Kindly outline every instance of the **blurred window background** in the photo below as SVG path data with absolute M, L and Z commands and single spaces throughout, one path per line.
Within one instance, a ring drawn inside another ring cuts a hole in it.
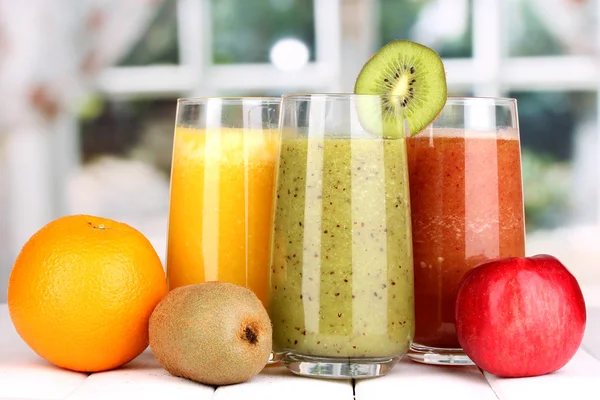
M 445 60 L 450 95 L 506 96 L 518 99 L 523 159 L 528 254 L 547 252 L 558 256 L 581 280 L 600 286 L 600 186 L 599 63 L 600 33 L 598 29 L 600 6 L 597 0 L 169 0 L 144 2 L 82 0 L 79 7 L 69 7 L 67 0 L 56 1 L 52 6 L 42 0 L 23 1 L 39 5 L 34 17 L 20 1 L 0 0 L 0 83 L 3 93 L 24 101 L 0 107 L 0 302 L 5 299 L 6 282 L 14 259 L 26 239 L 48 221 L 65 214 L 88 213 L 123 220 L 144 232 L 164 260 L 175 100 L 184 96 L 227 95 L 279 95 L 286 92 L 350 92 L 362 64 L 382 45 L 394 39 L 411 39 L 435 48 Z M 27 33 L 16 25 L 51 16 L 55 24 Z M 63 47 L 55 54 L 52 46 L 35 45 L 36 33 Z M 7 52 L 7 40 L 22 50 L 16 57 Z

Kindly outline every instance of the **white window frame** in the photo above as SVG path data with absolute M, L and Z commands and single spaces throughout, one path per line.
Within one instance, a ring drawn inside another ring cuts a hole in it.
M 361 66 L 376 49 L 378 42 L 379 0 L 314 0 L 316 58 L 299 71 L 282 72 L 270 64 L 250 64 L 216 65 L 212 63 L 211 19 L 211 0 L 177 0 L 178 41 L 180 62 L 177 66 L 159 65 L 110 68 L 104 71 L 96 82 L 96 90 L 111 99 L 138 97 L 168 97 L 218 95 L 223 91 L 245 93 L 256 89 L 274 91 L 349 92 Z M 479 96 L 502 96 L 510 91 L 571 90 L 595 91 L 597 98 L 596 124 L 597 128 L 596 154 L 600 154 L 600 60 L 592 56 L 506 57 L 505 29 L 502 18 L 507 15 L 506 0 L 473 0 L 473 58 L 445 59 L 449 91 L 470 91 Z M 50 220 L 67 213 L 66 190 L 69 177 L 80 164 L 78 127 L 75 114 L 61 116 L 55 128 L 57 140 L 49 153 L 51 169 L 37 164 L 38 179 L 23 190 L 12 190 L 8 201 L 17 208 L 11 221 L 8 234 L 14 241 L 8 245 L 10 258 L 14 259 L 24 241 L 36 230 Z M 600 0 L 596 0 L 595 12 L 597 24 L 596 43 L 600 51 Z M 346 12 L 355 15 L 350 28 L 344 25 Z M 600 197 L 599 193 L 596 219 L 593 223 L 600 225 Z M 600 193 L 600 163 L 598 163 L 596 190 Z M 28 196 L 30 186 L 39 192 L 39 198 Z M 39 189 L 38 181 L 55 183 Z M 44 199 L 44 207 L 39 207 L 40 197 Z
M 286 72 L 280 70 L 270 63 L 217 65 L 212 63 L 211 10 L 211 0 L 177 0 L 178 41 L 180 58 L 180 64 L 176 66 L 165 66 L 157 65 L 129 67 L 115 67 L 107 69 L 98 80 L 98 90 L 109 96 L 128 96 L 144 94 L 195 96 L 234 90 L 245 91 L 260 89 L 265 90 L 305 90 L 317 92 L 326 92 L 339 91 L 340 24 L 339 20 L 340 0 L 314 0 L 314 17 L 316 44 L 315 60 L 298 71 Z
M 298 90 L 318 92 L 330 92 L 351 91 L 353 80 L 359 66 L 376 50 L 379 18 L 379 0 L 314 0 L 316 55 L 315 60 L 299 71 L 282 72 L 270 64 L 250 64 L 216 65 L 212 63 L 210 7 L 212 0 L 177 0 L 177 15 L 180 64 L 176 66 L 153 65 L 137 67 L 115 67 L 107 69 L 97 81 L 98 91 L 111 98 L 145 95 L 168 96 L 194 96 L 220 93 L 224 91 L 244 93 L 253 90 Z M 508 2 L 501 0 L 475 0 L 472 6 L 473 58 L 445 59 L 449 91 L 472 90 L 475 96 L 502 96 L 510 91 L 575 90 L 596 91 L 598 100 L 597 120 L 600 116 L 600 60 L 590 56 L 507 57 L 503 17 L 507 15 Z M 358 8 L 363 23 L 360 27 L 359 43 L 351 42 L 343 30 L 342 9 L 349 6 Z M 596 223 L 600 223 L 600 194 L 598 200 Z M 600 25 L 600 1 L 596 1 L 597 20 Z M 600 26 L 597 31 L 597 42 L 600 50 Z M 597 188 L 600 192 L 600 169 L 599 165 Z M 600 155 L 600 129 L 597 142 Z M 349 46 L 357 51 L 347 52 Z

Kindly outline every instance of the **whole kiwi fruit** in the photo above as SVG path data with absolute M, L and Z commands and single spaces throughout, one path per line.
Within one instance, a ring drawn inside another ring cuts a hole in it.
M 252 291 L 244 287 L 224 282 L 206 282 L 198 284 L 179 287 L 169 292 L 154 309 L 149 322 L 149 337 L 150 347 L 157 361 L 171 374 L 209 385 L 225 385 L 245 382 L 260 372 L 268 362 L 272 347 L 272 327 L 267 312 L 261 302 Z

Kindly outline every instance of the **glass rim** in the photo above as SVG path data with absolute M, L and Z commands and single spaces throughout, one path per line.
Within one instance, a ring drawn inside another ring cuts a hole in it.
M 177 105 L 196 105 L 205 104 L 210 101 L 214 101 L 219 100 L 227 104 L 239 104 L 245 101 L 251 101 L 264 103 L 268 103 L 279 104 L 281 101 L 281 97 L 277 96 L 196 96 L 192 97 L 183 97 L 177 98 Z
M 341 99 L 364 98 L 380 98 L 386 96 L 386 97 L 401 98 L 405 96 L 393 95 L 367 94 L 343 93 L 290 93 L 281 95 L 282 100 L 290 99 L 291 100 L 329 99 Z M 448 96 L 447 98 L 446 105 L 466 105 L 471 103 L 495 105 L 511 105 L 516 104 L 517 100 L 514 98 L 503 97 L 469 96 Z
M 477 104 L 494 105 L 513 105 L 517 103 L 517 101 L 515 98 L 503 97 L 479 96 L 448 96 L 446 103 L 446 105 L 467 105 L 473 103 Z

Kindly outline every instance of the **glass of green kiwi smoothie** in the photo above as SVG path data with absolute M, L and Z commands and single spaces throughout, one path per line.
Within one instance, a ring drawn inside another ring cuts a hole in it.
M 273 349 L 278 358 L 293 372 L 301 375 L 330 378 L 364 378 L 385 375 L 409 349 L 414 333 L 414 302 L 411 221 L 405 134 L 401 116 L 395 114 L 402 106 L 402 99 L 394 96 L 340 94 L 298 94 L 282 96 L 280 124 L 281 140 L 275 194 L 270 283 L 269 311 L 273 325 Z

